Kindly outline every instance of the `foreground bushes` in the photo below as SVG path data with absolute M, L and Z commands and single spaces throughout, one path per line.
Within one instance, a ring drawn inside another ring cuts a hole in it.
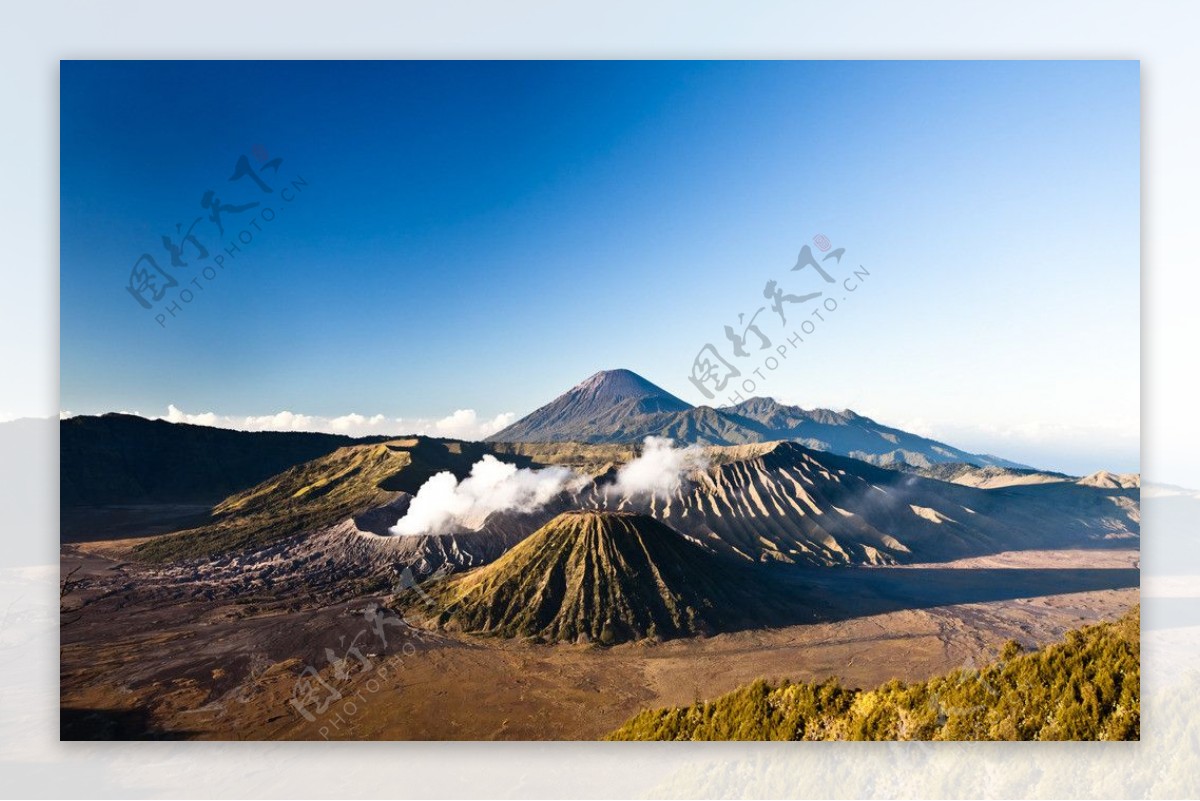
M 642 711 L 608 737 L 620 740 L 1137 740 L 1140 735 L 1139 611 L 1136 607 L 1119 620 L 1069 632 L 1065 641 L 1025 654 L 1015 642 L 1007 643 L 998 660 L 978 671 L 961 669 L 914 685 L 893 680 L 871 691 L 843 688 L 835 678 L 821 683 L 789 683 L 774 686 L 760 680 L 709 702 L 700 702 L 687 707 Z

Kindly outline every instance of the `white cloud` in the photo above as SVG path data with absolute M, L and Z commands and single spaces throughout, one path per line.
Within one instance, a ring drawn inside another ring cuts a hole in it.
M 168 407 L 168 413 L 163 419 L 169 422 L 176 423 L 187 423 L 196 425 L 217 426 L 219 425 L 217 416 L 211 412 L 199 414 L 186 414 L 171 403 Z M 220 426 L 223 427 L 233 427 L 231 426 Z
M 484 421 L 478 420 L 476 412 L 471 409 L 459 409 L 449 416 L 435 422 L 431 433 L 450 438 L 481 438 L 493 434 L 511 424 L 515 418 L 515 413 L 503 413 L 490 420 Z
M 327 421 L 285 410 L 275 414 L 245 418 L 247 426 L 253 429 L 291 431 L 327 430 Z M 208 413 L 208 417 L 213 417 L 212 413 Z M 215 424 L 210 422 L 209 426 Z
M 351 413 L 340 417 L 332 418 L 329 422 L 330 427 L 335 431 L 342 433 L 352 431 L 376 430 L 388 424 L 388 419 L 380 413 L 369 418 L 357 413 Z
M 354 412 L 334 417 L 307 415 L 286 410 L 273 414 L 253 416 L 220 415 L 214 412 L 188 413 L 170 403 L 166 415 L 151 418 L 173 422 L 250 431 L 307 431 L 343 434 L 353 436 L 382 435 L 425 435 L 455 439 L 474 440 L 483 439 L 510 424 L 516 418 L 514 413 L 502 413 L 490 419 L 481 419 L 473 409 L 460 409 L 445 417 L 437 419 L 389 417 L 382 414 L 366 415 Z
M 863 413 L 868 417 L 884 425 L 927 438 L 936 439 L 936 427 L 929 421 L 924 418 L 909 418 L 897 421 L 882 421 L 878 418 L 872 415 Z
M 492 513 L 511 511 L 526 513 L 537 511 L 565 491 L 578 492 L 592 482 L 591 478 L 560 465 L 539 469 L 519 468 L 488 454 L 473 465 L 469 476 L 460 482 L 451 472 L 437 473 L 421 486 L 406 512 L 391 529 L 393 534 L 410 536 L 448 533 L 457 530 L 478 530 Z M 635 499 L 669 494 L 677 489 L 690 472 L 706 469 L 708 461 L 702 448 L 695 446 L 677 448 L 671 439 L 651 436 L 645 439 L 642 454 L 619 468 L 614 482 L 601 490 L 611 498 Z M 444 428 L 456 425 L 478 425 L 473 412 L 461 410 L 440 422 Z M 494 425 L 500 422 L 498 418 L 483 425 Z

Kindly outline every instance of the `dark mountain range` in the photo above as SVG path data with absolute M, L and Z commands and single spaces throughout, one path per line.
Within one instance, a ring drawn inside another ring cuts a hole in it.
M 378 437 L 357 440 L 347 436 L 302 432 L 248 432 L 154 420 L 123 414 L 73 417 L 60 421 L 60 504 L 62 508 L 127 504 L 209 503 L 248 488 L 292 466 L 322 456 L 347 445 L 385 439 Z
M 289 469 L 216 505 L 210 524 L 139 544 L 136 555 L 157 561 L 210 557 L 214 554 L 272 549 L 286 539 L 335 532 L 342 545 L 321 544 L 323 551 L 352 550 L 364 564 L 473 567 L 493 560 L 561 512 L 580 509 L 642 513 L 666 524 L 710 552 L 733 557 L 735 562 L 779 562 L 812 566 L 909 563 L 946 560 L 1012 550 L 1053 547 L 1106 547 L 1137 542 L 1139 528 L 1138 489 L 1058 481 L 985 489 L 944 482 L 778 441 L 705 449 L 707 466 L 670 493 L 630 500 L 611 497 L 606 488 L 615 467 L 633 458 L 638 450 L 630 446 L 530 443 L 516 446 L 413 438 L 347 447 Z M 494 513 L 479 526 L 434 535 L 390 536 L 390 531 L 424 481 L 443 469 L 462 479 L 487 452 L 522 468 L 564 464 L 593 476 L 593 482 L 574 492 L 564 492 L 533 513 Z
M 613 447 L 638 444 L 650 434 L 703 445 L 732 445 L 779 440 L 797 441 L 807 446 L 887 466 L 925 468 L 951 463 L 1021 469 L 1019 465 L 994 457 L 970 453 L 880 424 L 854 413 L 799 409 L 759 397 L 729 408 L 694 407 L 628 370 L 602 371 L 540 409 L 488 439 L 513 455 L 520 451 L 519 443 L 610 443 Z M 64 510 L 108 506 L 191 504 L 209 506 L 285 470 L 347 446 L 387 441 L 383 436 L 357 438 L 341 435 L 304 432 L 249 432 L 153 420 L 121 413 L 98 416 L 79 416 L 60 421 L 60 507 Z M 608 458 L 595 449 L 580 453 L 580 458 Z
M 807 410 L 778 403 L 770 398 L 753 398 L 729 408 L 693 407 L 627 369 L 600 372 L 488 439 L 497 442 L 536 442 L 573 441 L 589 443 L 637 442 L 650 435 L 670 437 L 679 442 L 707 445 L 732 445 L 780 440 L 796 441 L 808 447 L 843 455 L 880 465 L 926 467 L 947 462 L 1015 468 L 1026 466 L 990 455 L 969 453 L 952 446 L 884 425 L 848 410 L 840 412 L 824 409 Z
M 770 597 L 761 580 L 749 574 L 744 565 L 731 564 L 692 543 L 649 516 L 624 513 L 579 511 L 560 514 L 490 565 L 451 580 L 439 592 L 439 625 L 472 633 L 534 638 L 545 641 L 592 641 L 607 645 L 643 638 L 670 638 L 712 633 L 735 623 L 766 603 Z

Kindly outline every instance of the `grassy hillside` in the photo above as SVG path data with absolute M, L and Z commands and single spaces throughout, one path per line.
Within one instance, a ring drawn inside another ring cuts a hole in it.
M 606 645 L 642 638 L 668 638 L 713 632 L 731 623 L 761 613 L 769 598 L 756 578 L 748 574 L 746 565 L 731 563 L 687 541 L 680 534 L 647 516 L 626 513 L 581 511 L 560 514 L 492 564 L 452 580 L 441 591 L 440 603 L 447 609 L 438 620 L 441 625 L 474 633 L 555 641 L 593 641 Z
M 206 557 L 225 552 L 261 547 L 297 534 L 314 532 L 395 500 L 400 492 L 415 493 L 429 477 L 446 469 L 460 478 L 467 476 L 471 465 L 487 451 L 479 444 L 421 438 L 411 438 L 341 448 L 325 456 L 291 467 L 259 484 L 225 499 L 213 509 L 213 524 L 149 540 L 133 549 L 137 557 L 152 561 Z M 524 465 L 528 460 L 514 456 L 513 460 Z
M 718 698 L 686 707 L 645 711 L 634 717 L 607 738 L 621 740 L 1135 740 L 1140 738 L 1139 611 L 1136 607 L 1118 621 L 1091 626 L 1069 633 L 1064 642 L 1023 654 L 1015 642 L 1007 644 L 1001 659 L 978 671 L 959 670 L 924 682 L 909 684 L 894 681 L 869 691 L 844 688 L 833 679 L 820 683 L 784 683 L 775 687 L 761 680 Z

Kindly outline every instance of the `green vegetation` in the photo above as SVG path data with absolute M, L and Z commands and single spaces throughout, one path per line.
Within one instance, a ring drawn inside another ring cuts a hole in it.
M 137 557 L 151 561 L 162 561 L 210 556 L 224 551 L 260 547 L 290 536 L 321 529 L 391 500 L 396 495 L 380 489 L 379 484 L 409 464 L 409 454 L 384 444 L 343 448 L 325 457 L 293 467 L 261 484 L 231 496 L 213 508 L 213 524 L 152 539 L 134 548 Z
M 870 691 L 843 688 L 834 678 L 821 683 L 785 683 L 775 686 L 760 680 L 714 700 L 685 707 L 643 711 L 607 738 L 618 740 L 1135 740 L 1140 738 L 1139 608 L 1134 608 L 1118 621 L 1094 625 L 1069 633 L 1064 641 L 1024 655 L 1014 641 L 1006 645 L 999 660 L 978 671 L 960 670 L 914 685 L 893 681 Z

